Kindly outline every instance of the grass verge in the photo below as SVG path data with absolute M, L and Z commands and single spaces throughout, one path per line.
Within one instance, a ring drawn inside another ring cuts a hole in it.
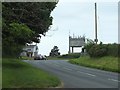
M 7 59 L 4 58 L 2 63 L 3 67 L 2 70 L 3 68 L 2 73 L 2 87 L 5 88 L 42 88 L 55 87 L 59 85 L 60 84 L 60 80 L 56 77 L 52 75 L 37 68 L 33 67 L 30 65 L 26 63 L 16 59 L 9 59 L 5 58 Z
M 23 56 L 20 58 L 18 59 L 25 60 L 34 60 L 34 58 L 32 57 Z
M 78 58 L 80 57 L 80 53 L 73 53 L 69 54 L 65 54 L 58 56 L 52 56 L 54 57 L 50 56 L 46 58 L 49 60 L 65 60 Z
M 50 56 L 46 58 L 48 59 L 46 60 L 68 60 L 65 58 L 59 58 L 59 56 L 53 56 L 55 57 Z
M 73 59 L 69 60 L 70 63 L 79 65 L 88 67 L 95 68 L 103 70 L 115 72 L 119 72 L 120 74 L 120 68 L 119 70 L 120 66 L 118 64 L 118 58 L 117 57 L 113 57 L 109 56 L 98 58 L 91 58 L 87 56 L 82 56 L 84 57 L 81 57 L 77 59 Z

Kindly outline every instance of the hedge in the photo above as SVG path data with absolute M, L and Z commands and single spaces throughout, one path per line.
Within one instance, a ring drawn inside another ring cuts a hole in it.
M 90 44 L 85 46 L 85 48 L 87 52 L 90 56 L 91 57 L 97 57 L 108 56 L 112 56 L 116 57 L 120 56 L 120 44 L 115 44 L 117 43 L 111 44 L 101 44 L 103 43 L 99 44 L 95 45 L 97 44 Z

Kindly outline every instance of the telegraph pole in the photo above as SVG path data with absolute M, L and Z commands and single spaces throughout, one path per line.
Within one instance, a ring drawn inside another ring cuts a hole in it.
M 70 29 L 69 31 L 69 50 L 68 54 L 72 53 L 71 52 L 70 47 L 70 37 L 71 39 L 70 34 Z
M 97 4 L 95 2 L 95 39 L 96 45 L 98 41 L 97 36 Z

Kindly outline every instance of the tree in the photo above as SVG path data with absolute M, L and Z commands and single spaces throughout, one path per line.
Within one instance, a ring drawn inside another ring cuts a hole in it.
M 11 23 L 13 22 L 22 23 L 26 24 L 31 30 L 35 31 L 34 37 L 30 39 L 32 40 L 31 41 L 39 43 L 39 42 L 41 35 L 39 34 L 45 35 L 45 33 L 49 30 L 49 26 L 52 25 L 52 19 L 53 19 L 51 15 L 50 17 L 50 15 L 52 11 L 55 7 L 57 3 L 55 2 L 3 2 L 3 10 L 2 17 L 4 18 L 5 22 L 7 25 L 7 26 Z
M 56 56 L 60 55 L 60 52 L 58 52 L 59 50 L 57 46 L 54 46 L 52 50 L 51 48 L 50 56 Z
M 23 47 L 26 43 L 30 43 L 34 42 L 39 43 L 40 41 L 41 35 L 45 35 L 45 33 L 49 30 L 49 26 L 52 25 L 52 19 L 53 19 L 50 15 L 52 11 L 56 6 L 57 2 L 3 2 L 2 5 L 2 41 L 3 47 L 2 52 L 3 50 L 3 55 L 8 55 L 12 54 L 12 55 L 16 54 L 18 55 L 22 49 L 22 45 Z
M 32 36 L 33 38 L 33 36 L 35 32 L 30 29 L 29 27 L 24 24 L 15 23 L 11 23 L 10 26 L 10 31 L 12 32 L 10 32 L 13 37 L 14 42 L 20 44 L 25 45 L 27 41 L 28 43 L 30 39 Z
M 9 29 L 10 33 L 9 31 L 9 35 L 6 36 L 6 34 L 3 34 L 3 54 L 7 53 L 8 54 L 13 56 L 16 55 L 18 56 L 21 51 L 22 46 L 26 44 L 25 42 L 28 42 L 31 37 L 33 36 L 34 32 L 33 31 L 29 29 L 29 27 L 23 24 L 13 23 L 11 23 Z

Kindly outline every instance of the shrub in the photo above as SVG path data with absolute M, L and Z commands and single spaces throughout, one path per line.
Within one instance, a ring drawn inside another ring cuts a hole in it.
M 92 57 L 98 57 L 107 56 L 111 56 L 118 57 L 119 56 L 120 58 L 120 44 L 115 44 L 117 43 L 111 44 L 102 44 L 102 41 L 99 45 L 93 44 L 92 43 L 85 46 L 85 48 L 88 54 Z
M 94 45 L 96 44 L 93 43 L 92 43 L 85 45 L 84 49 L 85 47 L 87 53 L 88 51 L 89 53 L 90 48 Z
M 90 56 L 91 57 L 102 57 L 107 55 L 107 48 L 103 45 L 94 45 L 89 49 L 88 53 Z
M 118 57 L 120 57 L 120 43 L 118 46 Z
M 118 44 L 108 44 L 107 47 L 107 55 L 110 56 L 116 56 L 114 57 L 118 56 Z
M 74 58 L 79 58 L 80 57 L 80 53 L 72 53 L 70 54 L 65 54 L 61 56 L 58 57 L 61 58 L 71 58 L 69 59 Z

